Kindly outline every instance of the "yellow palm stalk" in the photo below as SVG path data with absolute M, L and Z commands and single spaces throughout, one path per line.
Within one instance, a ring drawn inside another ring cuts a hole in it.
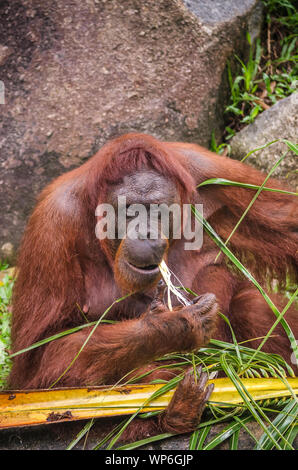
M 65 421 L 133 414 L 139 410 L 143 412 L 148 411 L 162 410 L 166 408 L 175 390 L 169 391 L 150 401 L 150 397 L 161 388 L 164 384 L 147 385 L 126 385 L 108 388 L 102 387 L 28 391 L 0 392 L 0 428 L 34 425 L 59 421 Z M 261 400 L 291 396 L 291 390 L 278 378 L 258 379 L 242 379 L 242 383 L 254 400 Z M 232 382 L 227 378 L 212 379 L 208 383 L 214 383 L 215 387 L 209 402 L 216 402 L 217 406 L 237 405 L 244 402 Z M 298 394 L 298 378 L 288 378 L 287 381 L 293 393 Z

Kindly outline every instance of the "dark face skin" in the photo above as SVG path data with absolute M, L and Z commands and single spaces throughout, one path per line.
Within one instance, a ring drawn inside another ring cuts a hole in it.
M 139 211 L 135 212 L 136 207 L 131 207 L 132 204 L 142 204 L 147 215 L 147 230 L 146 234 L 138 225 L 133 224 L 135 231 L 134 238 L 130 238 L 128 229 L 126 238 L 117 238 L 113 240 L 106 239 L 105 243 L 115 262 L 115 274 L 117 282 L 126 290 L 133 291 L 139 291 L 150 287 L 156 283 L 160 277 L 159 265 L 166 253 L 171 242 L 171 235 L 173 228 L 173 221 L 170 216 L 168 238 L 162 233 L 160 219 L 153 228 L 149 223 L 149 216 L 150 204 L 164 204 L 168 206 L 175 204 L 181 204 L 180 196 L 174 183 L 153 170 L 143 170 L 124 177 L 122 182 L 114 186 L 107 195 L 105 202 L 111 204 L 114 208 L 116 216 L 116 228 L 119 224 L 118 213 L 118 196 L 126 196 L 126 210 L 128 210 L 126 217 L 126 228 L 129 229 L 130 225 L 138 216 Z

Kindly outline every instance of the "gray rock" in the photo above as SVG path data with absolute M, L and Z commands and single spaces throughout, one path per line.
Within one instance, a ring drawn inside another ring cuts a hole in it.
M 244 0 L 236 3 L 232 0 L 203 1 L 161 0 L 157 2 L 141 2 L 134 0 L 90 0 L 83 2 L 76 0 L 46 0 L 38 2 L 31 0 L 14 0 L 0 4 L 1 20 L 0 40 L 2 59 L 1 79 L 5 86 L 5 104 L 0 105 L 2 116 L 0 128 L 0 205 L 2 209 L 0 225 L 0 247 L 9 242 L 17 247 L 29 214 L 41 189 L 54 177 L 81 164 L 110 138 L 125 132 L 136 131 L 145 132 L 166 140 L 183 140 L 208 145 L 213 130 L 218 137 L 223 127 L 222 113 L 229 94 L 225 69 L 227 60 L 246 51 L 247 45 L 245 33 L 248 29 L 252 36 L 256 35 L 261 21 L 260 4 L 258 0 Z
M 231 141 L 231 150 L 232 158 L 241 159 L 252 150 L 260 147 L 276 139 L 286 139 L 296 144 L 298 141 L 298 93 L 294 93 L 288 97 L 281 100 L 258 116 L 254 122 L 237 133 Z M 283 142 L 277 142 L 264 149 L 254 153 L 246 159 L 246 162 L 251 164 L 259 169 L 264 170 L 268 172 L 288 148 Z M 285 181 L 288 185 L 294 189 L 298 186 L 297 157 L 291 150 L 275 171 L 273 175 Z

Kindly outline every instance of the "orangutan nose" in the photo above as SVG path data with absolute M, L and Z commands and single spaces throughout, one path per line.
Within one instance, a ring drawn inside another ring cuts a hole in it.
M 157 267 L 162 260 L 166 250 L 167 246 L 167 239 L 156 238 L 158 239 L 135 239 L 137 240 L 126 239 L 125 248 L 127 261 L 133 265 L 140 268 L 147 269 L 145 268 L 152 269 L 153 267 Z

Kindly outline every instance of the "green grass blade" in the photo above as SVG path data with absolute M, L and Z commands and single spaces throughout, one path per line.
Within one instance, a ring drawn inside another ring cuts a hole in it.
M 235 386 L 238 392 L 241 396 L 248 409 L 254 418 L 259 424 L 264 431 L 264 432 L 271 442 L 277 449 L 281 450 L 281 447 L 277 440 L 275 436 L 277 435 L 279 439 L 285 440 L 282 434 L 276 426 L 270 420 L 263 411 L 245 387 L 235 372 L 232 366 L 228 363 L 226 358 L 226 354 L 221 355 L 221 364 L 224 370 L 227 375 L 231 380 Z M 262 419 L 262 418 L 269 423 L 269 427 L 266 426 Z
M 103 439 L 96 444 L 92 450 L 98 450 L 102 449 L 107 442 L 120 430 L 125 423 L 126 421 L 126 419 L 122 421 L 111 430 Z
M 155 442 L 166 439 L 170 437 L 174 436 L 174 434 L 166 433 L 154 436 L 127 444 L 118 447 L 114 450 L 132 450 L 150 443 Z
M 293 424 L 290 429 L 286 432 L 285 436 L 288 442 L 292 445 L 298 433 L 298 424 Z M 282 448 L 285 449 L 285 446 Z
M 249 157 L 249 156 L 258 151 L 266 148 L 275 143 L 280 141 L 280 139 L 276 139 L 259 147 L 252 150 L 245 155 L 245 157 L 240 161 L 243 162 Z
M 192 434 L 190 438 L 189 446 L 189 450 L 196 450 L 196 449 L 198 442 L 200 431 L 200 430 L 196 429 Z
M 260 190 L 261 186 L 245 183 L 229 180 L 222 178 L 212 178 L 207 180 L 206 180 L 197 186 L 197 188 L 199 188 L 208 185 L 221 185 L 230 186 L 241 187 L 247 189 Z M 298 193 L 289 191 L 272 188 L 270 188 L 265 186 L 261 189 L 264 191 L 280 193 L 287 195 L 289 195 L 298 196 Z
M 242 359 L 240 352 L 238 343 L 236 339 L 233 329 L 229 320 L 224 314 L 220 313 L 219 314 L 224 320 L 228 325 L 232 336 L 233 343 L 235 347 L 235 352 L 236 350 L 237 357 L 242 369 L 243 364 Z
M 88 421 L 84 427 L 77 435 L 74 440 L 72 440 L 70 444 L 67 446 L 66 450 L 72 450 L 75 446 L 89 431 L 93 425 L 94 423 L 94 418 L 92 418 L 92 419 Z
M 131 295 L 131 293 L 129 293 L 122 297 L 115 300 L 104 312 L 101 316 L 96 322 L 96 323 L 87 337 L 84 342 L 80 349 L 66 369 L 63 372 L 50 386 L 49 389 L 53 388 L 58 382 L 68 371 L 72 366 L 79 356 L 85 347 L 91 337 L 94 333 L 100 323 L 101 323 L 105 316 L 111 309 L 115 304 L 120 302 L 125 299 Z
M 9 355 L 8 358 L 9 359 L 21 354 L 29 351 L 44 345 L 50 342 L 61 338 L 67 335 L 72 334 L 85 328 L 95 326 L 99 323 L 107 323 L 114 324 L 116 321 L 103 319 L 108 312 L 114 305 L 114 304 L 120 302 L 132 294 L 128 294 L 121 298 L 115 300 L 102 315 L 99 320 L 88 323 L 63 331 L 44 339 L 16 352 Z
M 283 318 L 283 317 L 291 305 L 292 305 L 298 294 L 298 287 L 296 290 L 289 300 L 287 304 L 274 323 L 267 333 L 267 334 L 264 338 L 247 364 L 248 367 L 250 363 L 251 363 L 258 352 L 263 346 L 279 323 L 281 318 Z
M 93 322 L 69 329 L 44 339 L 33 344 L 28 347 L 18 351 L 10 355 L 9 358 L 12 358 L 18 355 L 29 351 L 41 346 L 50 342 L 61 338 L 65 336 L 76 332 L 88 327 L 94 326 L 97 322 L 95 321 Z
M 285 139 L 283 139 L 283 142 L 288 146 L 291 151 L 293 151 L 297 156 L 298 154 L 298 145 L 293 143 L 294 142 L 289 141 Z
M 247 279 L 253 283 L 257 288 L 278 319 L 278 320 L 283 327 L 288 337 L 291 344 L 292 349 L 298 363 L 298 346 L 294 335 L 290 327 L 279 311 L 278 309 L 266 293 L 262 287 L 245 267 L 229 249 L 224 243 L 208 222 L 207 220 L 203 218 L 201 214 L 192 205 L 192 210 L 196 218 L 202 223 L 205 230 L 211 238 L 219 247 L 222 251 L 244 275 Z
M 209 433 L 212 426 L 210 425 L 206 426 L 204 426 L 200 431 L 198 438 L 197 445 L 195 450 L 203 450 L 204 443 Z
M 242 424 L 234 421 L 233 422 L 229 424 L 226 428 L 215 436 L 203 449 L 204 450 L 209 450 L 213 449 L 229 438 L 236 432 L 240 430 L 242 426 Z M 243 418 L 243 422 L 247 422 L 252 420 L 252 416 L 249 416 L 244 419 Z
M 235 416 L 234 418 L 237 422 L 241 423 L 242 427 L 252 439 L 253 441 L 257 443 L 258 442 L 257 439 L 248 427 L 244 421 L 243 423 L 243 419 L 242 421 L 238 416 Z
M 253 197 L 248 205 L 240 218 L 229 235 L 225 242 L 225 245 L 227 245 L 233 235 L 253 205 L 263 189 L 266 183 L 270 177 L 277 167 L 281 164 L 282 161 L 286 156 L 288 152 L 287 150 L 282 156 L 273 166 L 268 174 L 262 184 L 259 188 L 256 193 Z M 218 256 L 219 256 L 220 252 L 217 256 L 215 261 L 216 261 Z
M 229 450 L 238 450 L 238 444 L 239 440 L 240 428 L 234 432 L 230 438 Z
M 267 428 L 278 441 L 281 433 L 284 436 L 286 432 L 293 424 L 297 420 L 298 416 L 298 405 L 296 401 L 292 400 L 284 407 L 282 411 L 274 420 L 271 427 Z M 258 450 L 262 448 L 266 450 L 271 450 L 273 447 L 273 442 L 269 439 L 267 434 L 263 434 L 258 443 L 255 449 Z M 290 442 L 287 441 L 285 437 L 284 438 L 285 442 L 283 448 L 289 450 L 293 450 L 293 447 Z M 274 430 L 278 428 L 278 433 Z

